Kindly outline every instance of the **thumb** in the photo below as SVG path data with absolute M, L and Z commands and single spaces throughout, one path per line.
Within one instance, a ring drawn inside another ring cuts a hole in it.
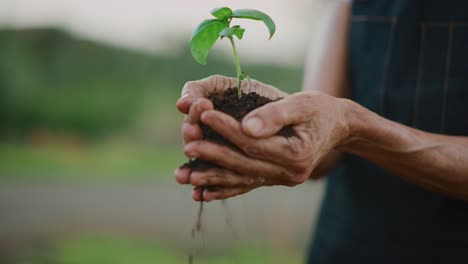
M 261 107 L 256 109 L 244 117 L 242 121 L 242 129 L 247 135 L 258 138 L 263 138 L 272 136 L 278 133 L 283 127 L 299 123 L 305 118 L 307 106 L 304 99 L 298 94 L 294 94 L 276 102 L 269 103 Z

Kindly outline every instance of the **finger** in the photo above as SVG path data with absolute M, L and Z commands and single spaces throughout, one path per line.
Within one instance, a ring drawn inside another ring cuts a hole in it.
M 201 97 L 205 97 L 211 93 L 218 91 L 223 91 L 229 88 L 234 88 L 237 84 L 237 78 L 233 78 L 227 77 L 220 75 L 213 75 L 204 79 L 196 81 L 191 81 L 186 83 L 183 88 L 181 94 L 182 95 L 187 94 L 185 93 L 190 93 L 195 99 Z
M 191 105 L 187 116 L 185 120 L 183 121 L 192 124 L 197 124 L 199 123 L 201 114 L 205 111 L 211 109 L 213 109 L 213 103 L 209 100 L 205 98 L 198 98 L 198 99 L 194 101 L 192 105 Z
M 188 168 L 177 168 L 175 172 L 176 181 L 180 184 L 189 184 L 190 182 L 190 169 Z
M 193 200 L 198 202 L 203 200 L 203 194 L 204 188 L 202 187 L 195 187 L 192 192 L 192 198 Z
M 186 144 L 194 140 L 202 139 L 203 136 L 202 131 L 199 125 L 200 117 L 202 112 L 209 109 L 213 109 L 213 105 L 211 101 L 205 98 L 198 98 L 191 106 L 188 114 L 186 117 L 182 126 L 182 133 L 184 144 Z
M 203 97 L 207 97 L 208 95 L 217 91 L 223 91 L 229 88 L 236 87 L 236 78 L 230 78 L 219 75 L 215 75 L 209 77 L 202 80 L 194 81 L 187 82 L 184 86 L 181 93 L 181 98 L 177 101 L 176 105 L 179 110 L 183 113 L 188 113 L 192 103 L 199 98 Z
M 214 75 L 202 80 L 187 82 L 184 86 L 181 93 L 181 97 L 176 104 L 177 108 L 184 114 L 188 113 L 191 104 L 197 99 L 201 97 L 206 97 L 211 93 L 223 91 L 229 88 L 234 88 L 238 86 L 238 78 L 231 78 L 219 75 Z M 253 80 L 242 80 L 242 89 L 245 93 L 256 92 L 268 98 L 275 100 L 280 97 L 284 97 L 288 95 L 275 87 Z
M 311 118 L 312 113 L 313 115 L 314 106 L 311 99 L 316 95 L 309 92 L 305 93 L 298 93 L 287 97 L 276 102 L 269 103 L 249 113 L 242 121 L 242 130 L 247 134 L 253 137 L 268 137 L 274 135 L 280 131 L 283 127 L 300 123 Z
M 190 158 L 198 158 L 204 160 L 209 161 L 229 170 L 236 172 L 242 175 L 260 175 L 270 177 L 283 173 L 283 168 L 271 163 L 247 157 L 241 153 L 237 152 L 226 146 L 223 146 L 204 140 L 199 141 L 193 141 L 186 145 L 185 144 L 184 151 L 185 155 Z
M 249 187 L 238 187 L 234 188 L 220 188 L 213 191 L 206 189 L 203 192 L 203 200 L 209 202 L 214 200 L 218 200 L 225 199 L 237 196 L 243 194 L 244 194 L 250 191 L 255 188 Z
M 246 176 L 242 176 L 232 171 L 227 170 L 223 169 L 212 169 L 205 171 L 195 171 L 191 173 L 190 178 L 190 183 L 195 186 L 208 186 L 231 187 L 250 186 L 255 184 L 257 182 L 254 178 Z
M 199 98 L 208 96 L 207 95 L 207 84 L 202 81 L 190 81 L 186 83 L 185 84 L 181 93 L 181 98 L 177 101 L 176 105 L 180 112 L 186 114 L 188 113 L 193 102 Z
M 184 94 L 183 94 L 181 98 L 180 97 L 176 103 L 176 106 L 179 111 L 185 114 L 187 114 L 192 103 L 194 99 L 193 99 L 194 97 L 188 92 Z
M 248 136 L 242 131 L 240 123 L 232 117 L 219 111 L 209 110 L 202 114 L 201 119 L 202 122 L 207 125 L 244 151 L 247 155 L 261 160 L 273 162 L 277 164 L 283 164 L 288 163 L 297 156 L 303 146 L 300 144 L 301 140 L 295 137 L 287 138 L 279 136 L 273 136 L 268 138 L 254 139 Z
M 195 124 L 183 123 L 182 128 L 182 133 L 184 145 L 190 142 L 195 140 L 199 140 L 203 138 L 203 134 L 201 129 L 199 125 L 197 124 Z
M 201 128 L 199 124 L 200 118 L 201 113 L 207 109 L 212 109 L 213 105 L 210 100 L 203 98 L 198 98 L 192 105 L 182 125 L 182 137 L 184 141 L 184 145 L 194 140 L 198 140 L 203 138 L 203 133 Z

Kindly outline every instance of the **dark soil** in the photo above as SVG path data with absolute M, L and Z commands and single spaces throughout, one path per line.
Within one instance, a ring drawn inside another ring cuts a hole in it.
M 260 95 L 254 92 L 246 94 L 242 92 L 241 98 L 238 97 L 237 88 L 229 88 L 222 94 L 212 94 L 208 97 L 213 103 L 215 109 L 225 113 L 233 117 L 237 120 L 240 121 L 251 111 L 273 101 L 273 100 Z M 236 150 L 240 151 L 236 146 L 207 126 L 203 124 L 201 124 L 204 139 L 220 144 L 228 146 Z M 181 166 L 183 168 L 189 168 L 193 171 L 202 171 L 218 167 L 220 166 L 207 161 L 197 159 L 193 159 Z M 297 135 L 291 126 L 286 126 L 277 134 L 286 137 Z

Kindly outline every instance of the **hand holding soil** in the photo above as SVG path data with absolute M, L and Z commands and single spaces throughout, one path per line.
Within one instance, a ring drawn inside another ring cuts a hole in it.
M 219 75 L 214 75 L 205 79 L 196 81 L 187 82 L 183 88 L 181 93 L 181 97 L 176 104 L 178 110 L 185 114 L 189 114 L 190 106 L 198 99 L 205 98 L 214 93 L 221 93 L 227 90 L 227 89 L 236 87 L 238 82 L 238 78 L 231 78 Z M 289 95 L 275 87 L 261 83 L 255 80 L 242 80 L 242 89 L 244 93 L 250 93 L 254 92 L 262 96 L 275 100 Z M 203 101 L 209 101 L 208 99 Z M 202 103 L 200 104 L 204 105 L 206 104 Z
M 294 186 L 302 183 L 310 177 L 314 177 L 314 170 L 325 155 L 345 142 L 350 136 L 348 123 L 352 114 L 352 105 L 348 100 L 336 98 L 319 92 L 302 92 L 287 96 L 284 99 L 269 103 L 248 113 L 243 119 L 239 120 L 229 115 L 213 109 L 212 101 L 202 98 L 211 92 L 226 89 L 236 84 L 237 80 L 219 76 L 215 76 L 202 81 L 190 82 L 184 87 L 183 94 L 190 94 L 181 98 L 176 105 L 180 111 L 188 115 L 182 127 L 184 139 L 184 151 L 187 157 L 196 158 L 214 163 L 220 167 L 199 171 L 191 171 L 188 167 L 176 170 L 176 180 L 182 184 L 192 184 L 195 188 L 192 199 L 209 201 L 217 199 L 224 199 L 248 192 L 261 186 L 283 185 Z M 273 99 L 287 95 L 277 89 L 258 82 L 245 81 L 244 91 L 256 91 Z M 237 147 L 235 148 L 218 144 L 208 140 L 204 140 L 199 123 L 205 124 Z M 277 133 L 287 126 L 293 127 L 294 135 L 285 137 Z

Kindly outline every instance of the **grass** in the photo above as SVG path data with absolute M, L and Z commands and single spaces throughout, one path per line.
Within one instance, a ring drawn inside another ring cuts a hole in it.
M 148 264 L 188 264 L 187 252 L 179 249 L 168 247 L 156 242 L 134 239 L 114 237 L 83 236 L 75 238 L 56 241 L 47 247 L 39 249 L 34 249 L 22 253 L 17 259 L 15 263 L 54 264 L 52 263 L 69 264 L 87 264 L 91 263 L 108 264 L 125 264 L 129 263 Z M 301 257 L 296 254 L 280 255 L 272 250 L 264 247 L 255 248 L 249 247 L 240 247 L 240 248 L 224 250 L 207 249 L 208 252 L 203 257 L 195 255 L 194 263 L 201 264 L 232 264 L 236 263 L 251 264 L 260 264 L 301 263 Z
M 172 179 L 174 169 L 179 166 L 187 160 L 183 155 L 182 147 L 177 145 L 155 146 L 130 145 L 126 144 L 105 144 L 78 146 L 56 145 L 33 145 L 1 144 L 0 149 L 0 179 L 13 179 L 17 180 L 26 179 L 75 179 L 79 180 L 86 179 L 114 179 L 118 178 L 125 179 L 143 178 Z

